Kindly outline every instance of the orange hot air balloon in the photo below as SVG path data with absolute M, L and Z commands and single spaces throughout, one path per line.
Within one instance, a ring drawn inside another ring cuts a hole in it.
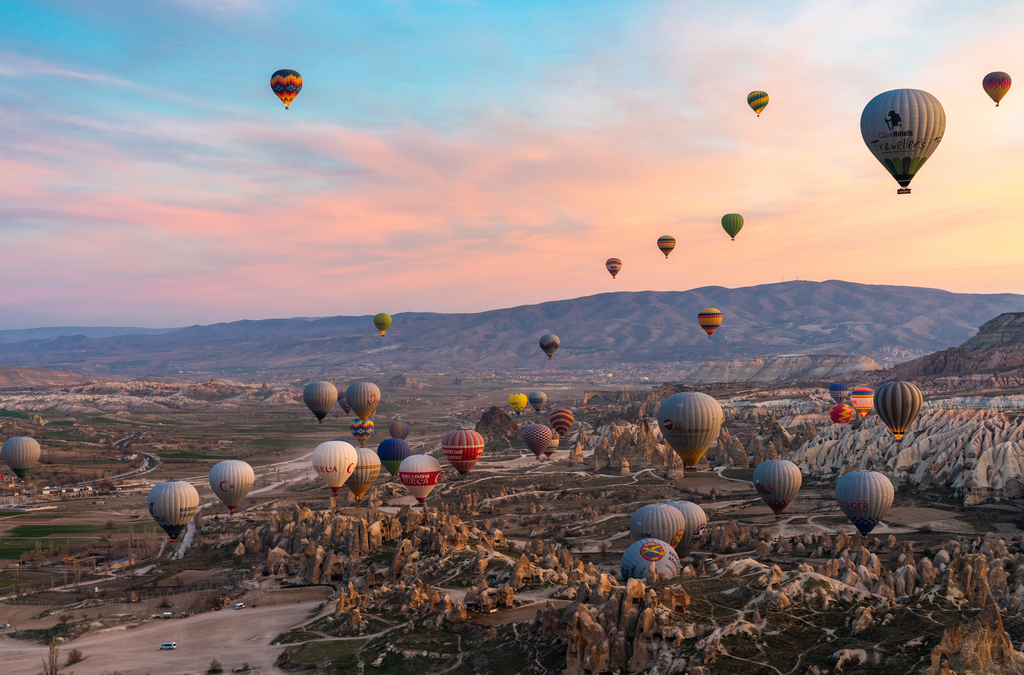
M 303 82 L 300 74 L 294 70 L 286 69 L 275 71 L 271 78 L 271 88 L 288 109 L 291 103 L 301 90 Z
M 720 326 L 723 320 L 722 312 L 714 308 L 704 308 L 698 314 L 698 322 L 701 327 L 707 334 L 710 339 Z
M 614 279 L 618 273 L 621 269 L 622 265 L 622 261 L 617 258 L 609 258 L 606 262 L 606 267 L 608 271 Z

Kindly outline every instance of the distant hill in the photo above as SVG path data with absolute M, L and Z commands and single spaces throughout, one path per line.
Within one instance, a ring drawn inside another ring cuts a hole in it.
M 154 335 L 167 333 L 178 329 L 174 328 L 159 329 L 132 327 L 70 327 L 51 327 L 24 329 L 0 330 L 0 344 L 56 337 L 81 335 L 92 338 L 96 338 L 138 334 Z
M 72 386 L 86 383 L 90 379 L 80 373 L 62 370 L 22 368 L 5 366 L 0 366 L 0 389 L 16 389 L 47 388 L 57 386 Z
M 918 378 L 922 377 L 966 375 L 976 373 L 988 373 L 993 374 L 1011 370 L 1020 370 L 1024 363 L 1024 313 L 1010 312 L 999 315 L 980 326 L 977 334 L 959 346 L 939 351 L 898 365 L 887 371 L 878 374 L 887 377 Z M 1018 374 L 1014 379 L 1019 382 L 1022 378 Z
M 342 368 L 461 369 L 563 368 L 584 369 L 616 365 L 639 366 L 662 364 L 688 371 L 703 362 L 777 354 L 811 353 L 866 356 L 885 366 L 962 343 L 973 334 L 976 326 L 1002 312 L 1024 311 L 1024 296 L 1013 294 L 959 294 L 924 288 L 868 285 L 837 281 L 796 281 L 734 289 L 712 287 L 670 292 L 618 292 L 470 314 L 398 314 L 384 339 L 373 329 L 370 316 L 246 321 L 191 327 L 157 335 L 124 335 L 96 338 L 81 336 L 59 337 L 0 345 L 0 364 L 61 367 L 108 376 L 142 373 L 291 371 L 313 373 Z M 726 315 L 722 326 L 711 341 L 695 322 L 698 310 L 715 306 Z M 559 335 L 562 345 L 552 361 L 545 360 L 536 341 L 546 331 Z

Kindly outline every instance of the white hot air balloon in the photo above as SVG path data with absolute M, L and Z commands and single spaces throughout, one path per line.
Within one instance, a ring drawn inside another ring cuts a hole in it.
M 756 491 L 775 514 L 776 520 L 780 519 L 783 512 L 797 494 L 802 484 L 802 477 L 798 467 L 792 462 L 785 460 L 768 460 L 760 463 L 756 468 L 753 475 L 753 482 Z
M 917 89 L 898 89 L 881 93 L 872 99 L 864 109 L 861 119 L 862 138 L 870 151 L 899 184 L 898 194 L 910 194 L 909 184 L 919 170 L 937 148 L 944 135 L 946 119 L 942 105 L 933 95 Z
M 237 460 L 227 460 L 216 463 L 211 469 L 209 476 L 209 482 L 212 490 L 229 509 L 229 512 L 233 512 L 253 487 L 255 480 L 254 472 L 250 465 L 243 461 Z
M 894 500 L 894 488 L 891 480 L 882 473 L 871 471 L 852 471 L 843 475 L 836 484 L 837 501 L 842 511 L 862 534 L 869 534 L 886 515 Z
M 699 392 L 685 392 L 675 394 L 664 400 L 659 408 L 658 419 L 662 434 L 687 467 L 694 467 L 710 446 L 719 436 L 723 419 L 723 412 L 720 404 L 712 397 Z
M 412 455 L 403 460 L 399 468 L 399 480 L 422 505 L 439 481 L 442 472 L 439 462 L 432 456 L 421 454 L 419 455 Z
M 686 522 L 686 532 L 675 546 L 676 551 L 680 558 L 684 558 L 692 552 L 700 543 L 707 533 L 707 515 L 699 505 L 688 501 L 672 501 L 667 504 L 681 512 Z
M 358 448 L 357 453 L 357 461 L 355 469 L 352 475 L 348 480 L 346 485 L 358 502 L 373 485 L 381 471 L 381 462 L 376 452 L 368 448 Z
M 352 384 L 347 388 L 345 396 L 348 404 L 360 420 L 366 420 L 373 416 L 381 399 L 381 393 L 377 385 L 367 382 L 357 382 Z
M 354 471 L 358 460 L 356 449 L 350 444 L 344 441 L 333 440 L 320 444 L 314 451 L 312 457 L 312 464 L 315 471 L 327 484 L 335 494 L 339 491 Z
M 686 520 L 681 511 L 667 504 L 649 504 L 639 508 L 630 516 L 629 528 L 632 538 L 637 541 L 646 538 L 654 538 L 667 542 L 675 548 L 686 535 Z
M 681 572 L 681 563 L 675 551 L 671 545 L 661 540 L 653 538 L 644 538 L 634 543 L 626 550 L 621 559 L 620 566 L 621 575 L 623 580 L 634 579 L 646 579 L 653 565 L 658 573 L 673 578 Z
M 147 499 L 149 511 L 157 524 L 161 526 L 171 539 L 171 543 L 177 543 L 177 538 L 197 512 L 199 505 L 199 496 L 196 488 L 186 481 L 173 480 L 158 483 L 151 488 Z
M 7 466 L 19 477 L 24 478 L 40 459 L 41 451 L 38 442 L 32 437 L 12 437 L 5 441 L 0 449 L 0 457 Z

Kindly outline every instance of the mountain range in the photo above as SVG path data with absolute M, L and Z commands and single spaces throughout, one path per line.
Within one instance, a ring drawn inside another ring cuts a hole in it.
M 468 314 L 398 313 L 385 338 L 376 333 L 369 316 L 258 320 L 189 327 L 156 334 L 126 334 L 106 336 L 67 335 L 0 344 L 0 365 L 63 368 L 96 375 L 119 377 L 136 374 L 293 372 L 302 373 L 341 368 L 491 370 L 549 368 L 586 369 L 620 364 L 639 367 L 661 364 L 691 370 L 704 361 L 778 354 L 826 354 L 867 356 L 887 366 L 960 344 L 972 336 L 980 324 L 1003 312 L 1024 311 L 1024 296 L 1015 294 L 963 294 L 925 288 L 860 284 L 841 281 L 796 281 L 739 288 L 707 287 L 683 291 L 618 292 Z M 705 306 L 723 311 L 725 321 L 711 340 L 697 324 L 696 315 Z M 536 340 L 548 331 L 559 335 L 562 345 L 550 363 L 545 360 Z

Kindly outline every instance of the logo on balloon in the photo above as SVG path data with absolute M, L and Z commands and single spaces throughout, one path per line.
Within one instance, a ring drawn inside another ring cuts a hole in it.
M 679 530 L 669 543 L 674 548 L 678 547 L 681 542 L 685 536 L 685 530 Z
M 755 488 L 758 493 L 763 494 L 769 494 L 769 495 L 773 493 L 773 484 L 764 484 L 759 481 L 755 481 Z
M 901 126 L 901 118 L 899 114 L 894 110 L 890 110 L 889 115 L 882 121 L 885 121 L 890 131 L 896 127 Z
M 640 550 L 640 554 L 645 560 L 652 561 L 657 561 L 664 557 L 666 554 L 665 550 L 661 543 L 655 542 L 648 542 L 643 545 Z

